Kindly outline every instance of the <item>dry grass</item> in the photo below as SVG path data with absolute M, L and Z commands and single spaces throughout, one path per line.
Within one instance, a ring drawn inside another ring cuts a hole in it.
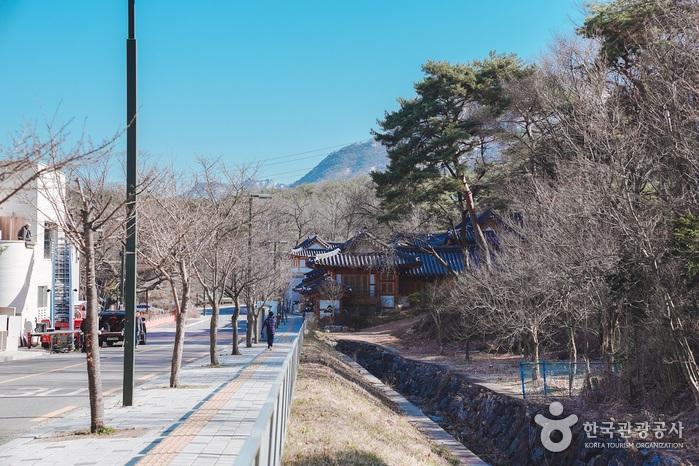
M 308 339 L 305 346 L 294 397 L 283 462 L 287 466 L 349 466 L 358 465 L 374 466 L 447 465 L 455 463 L 447 452 L 437 448 L 420 433 L 401 415 L 393 411 L 363 387 L 360 379 L 354 379 L 347 366 L 332 355 L 333 350 L 317 340 Z
M 453 343 L 445 345 L 441 354 L 437 340 L 414 334 L 413 327 L 417 325 L 424 316 L 413 316 L 354 332 L 329 334 L 328 338 L 336 340 L 345 339 L 363 341 L 388 347 L 398 350 L 402 356 L 419 361 L 446 365 L 457 371 L 467 375 L 469 380 L 504 395 L 521 398 L 519 363 L 521 356 L 513 354 L 498 354 L 476 351 L 472 351 L 470 360 L 466 362 L 462 343 Z

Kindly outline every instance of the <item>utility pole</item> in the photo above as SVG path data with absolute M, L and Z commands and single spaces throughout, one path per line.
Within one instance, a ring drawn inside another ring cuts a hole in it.
M 127 61 L 127 170 L 126 178 L 127 184 L 127 201 L 126 208 L 127 216 L 126 231 L 124 301 L 126 314 L 126 326 L 124 336 L 123 398 L 123 406 L 133 406 L 135 349 L 136 289 L 136 245 L 137 241 L 136 196 L 137 173 L 136 114 L 137 105 L 136 92 L 136 50 L 135 27 L 135 0 L 128 0 L 128 36 L 126 41 Z
M 121 309 L 124 304 L 125 300 L 124 301 L 125 293 L 124 285 L 125 259 L 125 247 L 123 244 L 119 252 L 120 260 L 119 290 L 117 309 Z
M 278 245 L 281 244 L 288 244 L 288 241 L 284 240 L 271 240 L 267 242 L 273 244 L 273 271 L 277 271 L 278 251 Z

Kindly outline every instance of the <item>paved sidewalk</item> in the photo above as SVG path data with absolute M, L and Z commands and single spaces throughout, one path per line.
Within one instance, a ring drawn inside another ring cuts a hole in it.
M 35 359 L 47 357 L 51 356 L 48 351 L 41 348 L 36 348 L 29 350 L 25 348 L 22 348 L 15 351 L 0 352 L 0 363 L 5 362 L 9 362 L 21 360 Z
M 252 348 L 241 348 L 242 355 L 234 356 L 225 354 L 221 356 L 221 368 L 207 368 L 208 357 L 182 368 L 180 379 L 181 389 L 167 389 L 167 377 L 158 378 L 136 388 L 134 396 L 135 406 L 123 408 L 119 397 L 105 398 L 105 420 L 107 425 L 118 430 L 117 434 L 106 436 L 78 436 L 65 434 L 86 429 L 89 425 L 89 411 L 84 409 L 52 422 L 41 429 L 18 438 L 2 446 L 0 453 L 0 465 L 97 465 L 152 464 L 198 465 L 203 464 L 231 464 L 248 436 L 257 417 L 257 413 L 267 397 L 283 363 L 302 324 L 301 317 L 293 316 L 278 331 L 273 352 L 267 351 L 264 341 Z

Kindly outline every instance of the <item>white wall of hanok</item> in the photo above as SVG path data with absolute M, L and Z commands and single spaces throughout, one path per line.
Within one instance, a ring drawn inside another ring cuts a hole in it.
M 0 240 L 0 307 L 15 307 L 15 314 L 22 317 L 22 326 L 24 331 L 34 328 L 35 323 L 50 317 L 51 293 L 53 272 L 50 250 L 45 252 L 45 238 L 48 233 L 46 228 L 47 224 L 58 224 L 59 214 L 51 201 L 59 199 L 59 190 L 64 189 L 65 180 L 61 174 L 49 173 L 30 183 L 21 191 L 0 205 L 0 217 L 16 217 L 21 218 L 30 225 L 32 236 L 31 242 L 18 241 L 14 231 L 12 238 L 4 231 Z M 25 173 L 15 177 L 11 177 L 0 184 L 0 194 L 14 188 L 20 179 L 24 179 Z M 79 289 L 79 277 L 78 254 L 73 250 L 73 289 Z M 62 234 L 56 230 L 56 235 Z

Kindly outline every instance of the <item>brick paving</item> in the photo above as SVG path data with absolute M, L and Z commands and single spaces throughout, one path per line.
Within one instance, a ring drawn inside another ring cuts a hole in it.
M 133 407 L 122 407 L 120 397 L 105 398 L 105 420 L 107 425 L 118 430 L 118 434 L 106 436 L 59 436 L 63 434 L 84 430 L 89 424 L 89 411 L 85 409 L 74 412 L 4 445 L 0 451 L 0 465 L 24 465 L 196 465 L 231 464 L 247 439 L 259 412 L 267 397 L 302 323 L 300 317 L 291 316 L 287 325 L 281 327 L 275 339 L 274 351 L 267 351 L 265 342 L 250 348 L 242 348 L 240 356 L 220 355 L 221 368 L 206 367 L 207 360 L 200 360 L 181 369 L 180 383 L 183 388 L 173 389 L 167 388 L 167 376 L 158 377 L 136 388 Z

